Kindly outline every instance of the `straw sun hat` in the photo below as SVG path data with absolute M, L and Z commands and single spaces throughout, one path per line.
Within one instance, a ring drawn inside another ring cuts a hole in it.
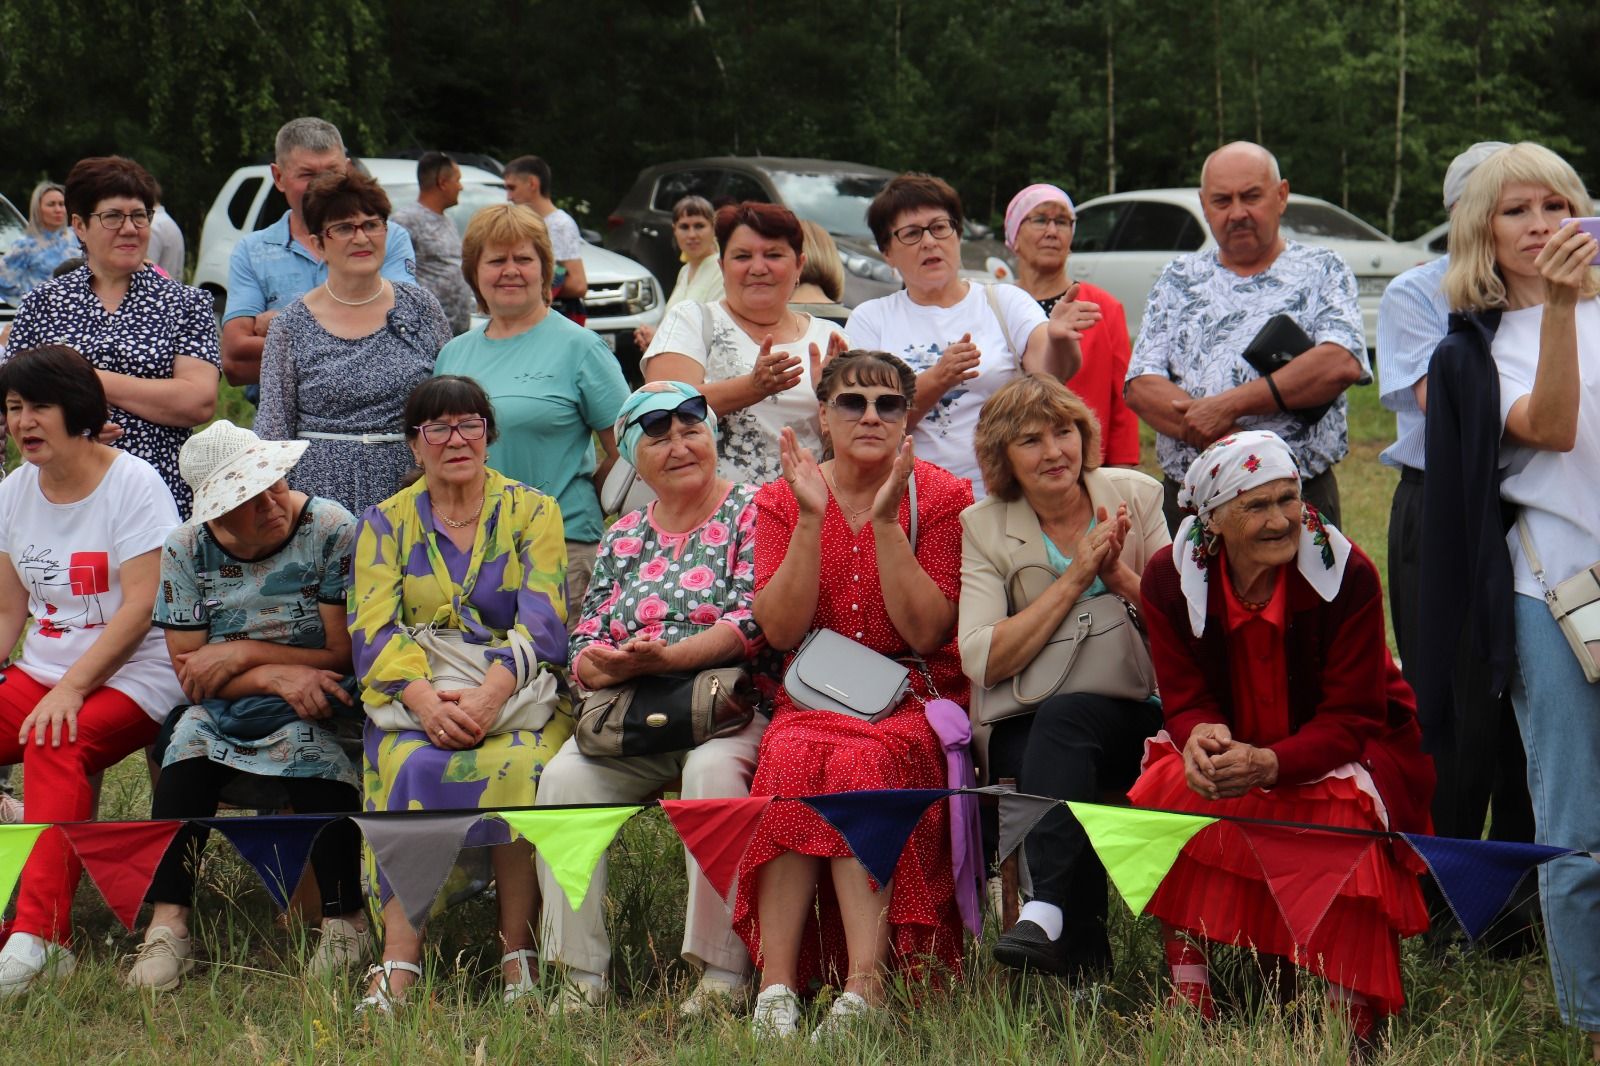
M 189 438 L 182 446 L 179 457 L 180 474 L 193 490 L 194 500 L 190 523 L 201 523 L 224 515 L 269 488 L 290 471 L 308 446 L 308 441 L 264 441 L 253 432 L 224 419 L 216 422 Z

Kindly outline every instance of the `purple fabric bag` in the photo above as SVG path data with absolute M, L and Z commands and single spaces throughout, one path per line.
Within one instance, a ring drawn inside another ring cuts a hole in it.
M 950 815 L 953 875 L 957 905 L 964 923 L 976 938 L 981 936 L 983 920 L 982 905 L 983 868 L 978 803 L 976 797 L 969 795 L 950 796 Z M 946 752 L 947 786 L 951 788 L 972 788 L 976 784 L 970 750 L 971 730 L 967 711 L 949 699 L 936 699 L 926 702 L 925 711 L 930 725 L 938 736 Z

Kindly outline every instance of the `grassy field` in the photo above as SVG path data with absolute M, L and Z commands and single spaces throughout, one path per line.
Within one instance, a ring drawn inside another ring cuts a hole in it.
M 305 932 L 281 924 L 265 892 L 224 842 L 208 850 L 196 917 L 205 961 L 176 994 L 154 995 L 124 990 L 119 979 L 137 939 L 122 929 L 86 880 L 77 900 L 78 973 L 5 1007 L 3 1063 L 583 1063 L 882 1063 L 886 1064 L 1143 1063 L 1333 1064 L 1345 1062 L 1344 1034 L 1323 1007 L 1321 989 L 1306 981 L 1301 1000 L 1287 1008 L 1258 1004 L 1245 958 L 1219 959 L 1218 984 L 1232 1005 L 1214 1026 L 1162 1009 L 1161 952 L 1152 920 L 1132 918 L 1114 902 L 1117 969 L 1108 984 L 1075 995 L 1049 978 L 1016 979 L 989 960 L 986 943 L 969 947 L 965 980 L 953 990 L 900 989 L 895 1007 L 841 1042 L 819 1050 L 803 1042 L 777 1047 L 753 1044 L 743 1014 L 683 1024 L 671 1010 L 691 979 L 676 955 L 682 927 L 683 867 L 678 842 L 658 810 L 632 820 L 614 847 L 610 899 L 619 994 L 605 1013 L 576 1021 L 550 1020 L 536 1009 L 500 1006 L 491 900 L 470 900 L 437 922 L 430 935 L 428 996 L 393 1020 L 356 1020 L 357 976 L 325 986 L 299 979 Z M 1384 1063 L 1580 1063 L 1588 1061 L 1588 1039 L 1561 1029 L 1542 956 L 1506 963 L 1456 949 L 1433 956 L 1413 941 L 1404 959 L 1412 1004 L 1392 1024 L 1374 1061 Z M 1370 387 L 1353 392 L 1350 457 L 1339 469 L 1347 532 L 1383 567 L 1388 508 L 1395 477 L 1376 462 L 1393 429 Z M 148 784 L 142 764 L 130 759 L 108 775 L 102 817 L 140 818 L 148 814 Z M 247 409 L 230 395 L 218 415 L 236 417 Z

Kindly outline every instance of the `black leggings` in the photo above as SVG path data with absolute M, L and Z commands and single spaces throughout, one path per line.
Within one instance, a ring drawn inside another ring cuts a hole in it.
M 989 747 L 990 780 L 1014 776 L 1018 791 L 1072 801 L 1101 802 L 1103 791 L 1129 788 L 1138 775 L 1144 740 L 1162 728 L 1163 716 L 1157 704 L 1077 693 L 1054 696 L 1042 703 L 1034 714 L 1003 721 L 994 728 Z M 1024 845 L 1035 899 L 1062 907 L 1066 930 L 1073 939 L 1104 939 L 1107 910 L 1106 874 L 1079 823 L 1067 808 L 1059 805 L 1044 816 L 1027 837 Z
M 162 768 L 152 803 L 152 819 L 207 818 L 216 816 L 223 788 L 245 772 L 199 756 L 177 762 Z M 309 856 L 322 898 L 322 913 L 327 916 L 344 915 L 361 909 L 363 901 L 359 875 L 360 835 L 355 823 L 341 818 L 327 825 L 316 839 Z M 192 906 L 195 872 L 210 829 L 186 823 L 175 835 L 158 867 L 146 898 L 148 902 Z M 283 785 L 296 814 L 351 814 L 360 812 L 360 791 L 347 784 L 330 779 L 284 777 L 276 779 Z

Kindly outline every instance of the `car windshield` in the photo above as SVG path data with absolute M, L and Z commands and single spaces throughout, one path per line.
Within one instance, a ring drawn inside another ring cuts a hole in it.
M 1290 237 L 1312 239 L 1336 239 L 1389 242 L 1390 238 L 1357 217 L 1331 204 L 1299 201 L 1289 201 L 1279 227 Z
M 445 212 L 463 236 L 473 215 L 482 208 L 492 204 L 505 202 L 506 198 L 504 187 L 498 184 L 478 183 L 465 183 L 463 187 L 457 204 Z M 418 186 L 413 182 L 400 184 L 385 184 L 384 188 L 395 207 L 414 201 L 418 193 Z
M 843 173 L 807 173 L 776 170 L 769 175 L 782 201 L 801 219 L 813 221 L 831 234 L 859 238 L 871 238 L 871 233 L 866 223 L 866 210 L 872 199 L 888 180 L 886 176 Z

